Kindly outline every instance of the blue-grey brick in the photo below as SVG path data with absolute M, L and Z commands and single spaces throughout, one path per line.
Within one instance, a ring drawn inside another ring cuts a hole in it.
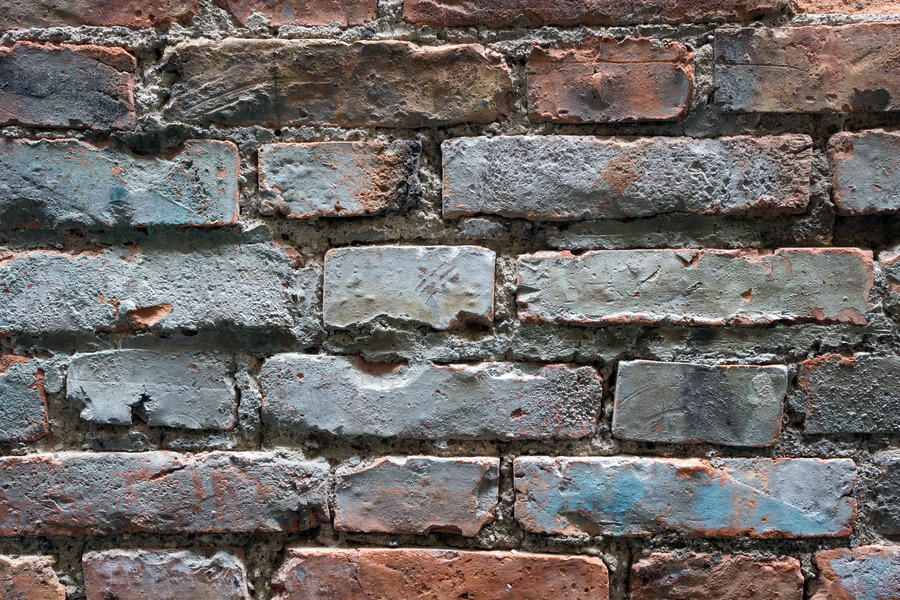
M 178 352 L 174 353 L 140 350 L 114 350 L 73 356 L 69 365 L 67 379 L 67 397 L 69 402 L 82 408 L 81 417 L 88 421 L 105 424 L 130 425 L 133 411 L 150 425 L 190 429 L 227 429 L 233 427 L 237 401 L 231 356 L 196 352 Z
M 813 555 L 813 562 L 818 572 L 813 594 L 809 600 L 896 600 L 900 595 L 900 547 L 870 545 L 853 548 L 840 548 L 818 552 Z
M 576 458 L 527 457 L 515 459 L 516 519 L 526 531 L 545 534 L 635 536 L 671 532 L 690 537 L 729 538 L 794 538 L 847 536 L 851 534 L 856 516 L 856 501 L 852 496 L 856 481 L 856 467 L 852 460 L 732 458 L 714 460 L 629 457 L 594 457 Z
M 832 196 L 839 215 L 864 215 L 882 213 L 895 213 L 900 211 L 900 133 L 876 130 L 859 132 L 843 132 L 832 137 L 829 143 L 829 156 L 833 175 Z
M 495 252 L 475 246 L 376 246 L 334 249 L 326 253 L 323 300 L 323 316 L 326 325 L 338 328 L 384 319 L 426 324 L 438 329 L 457 328 L 468 322 L 490 324 L 493 319 L 493 299 Z
M 230 142 L 207 140 L 189 140 L 173 157 L 139 156 L 114 146 L 99 148 L 77 140 L 40 140 L 0 139 L 0 215 L 7 227 L 78 228 L 151 226 L 156 225 L 228 225 L 237 223 L 239 158 L 237 146 Z
M 876 528 L 882 535 L 900 535 L 900 451 L 895 450 L 878 453 L 875 458 L 876 465 L 881 473 L 875 488 L 877 513 Z
M 43 362 L 37 359 L 8 355 L 0 355 L 0 442 L 13 442 L 34 441 L 49 434 L 48 409 L 44 384 L 45 372 Z
M 787 368 L 783 366 L 710 366 L 687 363 L 669 363 L 645 361 L 619 362 L 615 394 L 615 403 L 612 426 L 615 437 L 641 441 L 675 443 L 709 443 L 733 446 L 768 446 L 776 443 L 781 430 L 782 404 L 787 388 Z
M 597 370 L 591 367 L 505 363 L 438 365 L 427 363 L 389 365 L 368 363 L 359 359 L 321 355 L 281 354 L 266 360 L 260 372 L 260 383 L 264 393 L 263 418 L 270 425 L 303 433 L 322 431 L 340 435 L 364 435 L 418 439 L 576 439 L 594 434 L 601 406 L 602 386 Z

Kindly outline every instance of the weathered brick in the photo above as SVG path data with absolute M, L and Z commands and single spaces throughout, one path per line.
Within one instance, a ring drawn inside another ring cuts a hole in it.
M 133 411 L 150 426 L 163 426 L 190 429 L 228 429 L 234 425 L 237 400 L 230 356 L 196 352 L 178 352 L 172 353 L 142 350 L 114 350 L 87 354 L 77 354 L 70 360 L 66 384 L 68 402 L 83 409 L 80 418 L 96 423 L 120 425 L 131 425 Z
M 844 248 L 766 250 L 650 250 L 594 251 L 575 256 L 568 252 L 542 252 L 518 257 L 518 289 L 519 319 L 528 322 L 550 322 L 587 325 L 676 323 L 685 325 L 738 326 L 762 325 L 777 322 L 800 322 L 865 324 L 873 278 L 872 254 L 868 251 Z
M 882 270 L 886 278 L 887 290 L 883 303 L 884 308 L 886 313 L 896 318 L 900 318 L 900 245 L 879 253 L 878 257 Z
M 808 204 L 812 140 L 806 135 L 704 139 L 654 137 L 631 140 L 574 136 L 519 136 L 463 138 L 443 142 L 443 217 L 450 218 L 483 213 L 535 220 L 564 221 L 586 219 L 620 219 L 678 212 L 727 215 L 758 215 L 792 214 L 804 212 Z
M 398 534 L 423 534 L 431 532 L 448 532 L 472 537 L 494 519 L 492 512 L 498 501 L 499 489 L 499 458 L 446 458 L 419 456 L 380 458 L 367 465 L 343 467 L 337 470 L 334 509 L 334 529 L 343 531 L 380 532 Z
M 687 113 L 694 82 L 693 54 L 682 44 L 675 42 L 664 43 L 648 38 L 628 38 L 619 40 L 608 36 L 587 40 L 579 47 L 549 48 L 535 47 L 527 58 L 529 114 L 532 122 L 593 123 L 627 121 L 683 119 Z
M 334 327 L 344 327 L 384 319 L 426 324 L 440 330 L 460 327 L 470 322 L 489 324 L 493 321 L 493 297 L 495 252 L 482 248 L 471 246 L 378 246 L 331 249 L 325 256 L 323 315 L 325 324 Z
M 880 477 L 875 489 L 876 499 L 877 519 L 875 524 L 877 531 L 885 535 L 900 535 L 900 451 L 887 451 L 876 454 L 875 461 L 876 465 L 880 472 Z
M 851 534 L 856 516 L 856 500 L 851 496 L 856 482 L 856 468 L 853 460 L 730 458 L 714 460 L 629 457 L 574 458 L 528 457 L 515 459 L 516 518 L 525 531 L 548 534 L 633 536 L 674 532 L 687 537 L 748 538 L 791 538 L 847 536 Z
M 359 600 L 405 600 L 413 598 L 432 600 L 557 600 L 607 600 L 609 587 L 607 569 L 600 558 L 583 556 L 561 556 L 524 553 L 415 549 L 337 549 L 303 548 L 288 550 L 285 560 L 272 582 L 276 592 L 275 600 L 301 600 L 348 599 Z
M 900 14 L 900 5 L 894 0 L 791 0 L 791 5 L 794 12 L 801 13 L 832 14 Z
M 9 228 L 34 227 L 129 227 L 153 225 L 229 225 L 238 222 L 238 148 L 231 142 L 190 140 L 171 158 L 135 155 L 114 147 L 99 148 L 77 140 L 40 140 L 9 139 L 0 141 L 0 215 Z
M 0 458 L 0 473 L 5 484 L 0 487 L 0 536 L 103 535 L 144 532 L 164 534 L 184 533 L 273 532 L 307 529 L 327 516 L 328 465 L 323 462 L 302 462 L 270 454 L 253 452 L 186 455 L 163 451 L 142 453 L 62 453 Z
M 337 24 L 344 27 L 362 25 L 377 18 L 377 0 L 216 0 L 216 4 L 228 10 L 241 26 L 246 26 L 251 15 L 260 13 L 267 19 L 269 26 L 291 25 L 306 26 Z
M 304 433 L 323 431 L 339 435 L 366 435 L 415 439 L 477 439 L 500 440 L 531 439 L 575 439 L 594 435 L 601 406 L 602 386 L 598 371 L 591 367 L 505 363 L 438 365 L 428 363 L 410 364 L 376 364 L 353 358 L 317 355 L 281 354 L 267 360 L 262 367 L 260 382 L 264 395 L 262 414 L 264 421 L 274 426 Z
M 44 45 L 27 42 L 19 42 L 8 48 L 0 48 L 0 79 L 4 84 L 0 89 L 0 124 L 16 124 L 41 127 L 62 127 L 104 129 L 130 129 L 136 125 L 133 94 L 135 58 L 125 50 L 98 46 Z
M 86 552 L 82 559 L 86 594 L 87 600 L 144 600 L 151 597 L 163 600 L 182 598 L 196 600 L 250 600 L 246 578 L 246 571 L 240 551 L 220 549 L 188 550 L 116 550 Z
M 819 26 L 745 29 L 733 31 L 716 30 L 715 38 L 717 102 L 728 111 L 785 113 L 808 112 L 894 111 L 900 109 L 900 72 L 894 50 L 900 39 L 900 23 L 861 23 L 837 27 Z
M 800 388 L 806 394 L 806 401 L 803 407 L 805 414 L 804 432 L 811 434 L 844 433 L 855 434 L 900 433 L 900 399 L 896 392 L 900 379 L 900 356 L 860 353 L 850 357 L 833 354 L 822 356 L 803 362 L 803 369 L 799 379 Z
M 53 569 L 53 561 L 50 557 L 34 556 L 24 556 L 18 557 L 0 556 L 0 596 L 6 600 L 66 600 L 65 586 L 59 580 Z
M 143 252 L 135 247 L 117 248 L 95 253 L 67 254 L 51 251 L 38 251 L 8 254 L 0 258 L 0 332 L 28 332 L 32 333 L 118 331 L 156 327 L 164 330 L 238 328 L 285 331 L 306 335 L 312 332 L 306 313 L 313 313 L 318 275 L 311 269 L 294 270 L 292 249 L 260 243 L 202 248 L 186 253 L 151 248 Z
M 863 546 L 852 549 L 845 548 L 818 552 L 813 555 L 813 561 L 818 571 L 816 592 L 810 600 L 896 600 L 900 591 L 900 546 Z
M 417 169 L 422 143 L 409 141 L 396 141 L 389 145 L 378 142 L 330 142 L 299 144 L 274 144 L 261 146 L 259 153 L 259 165 L 260 211 L 264 214 L 282 214 L 291 218 L 330 217 L 344 217 L 377 214 L 390 208 L 397 209 L 406 203 L 410 193 L 418 189 Z
M 411 23 L 440 27 L 478 25 L 482 24 L 497 27 L 505 25 L 522 14 L 536 24 L 573 25 L 578 24 L 612 26 L 667 23 L 671 24 L 716 21 L 744 21 L 780 11 L 781 3 L 777 0 L 639 0 L 632 2 L 622 2 L 618 0 L 495 0 L 489 2 L 473 2 L 466 0 L 404 0 L 404 18 Z
M 50 434 L 46 393 L 44 386 L 45 373 L 42 361 L 13 355 L 0 355 L 0 442 L 25 441 L 34 441 Z
M 710 599 L 747 600 L 803 600 L 803 586 L 804 580 L 799 560 L 787 557 L 759 558 L 741 555 L 723 555 L 719 557 L 699 554 L 679 559 L 668 553 L 656 553 L 640 559 L 631 567 L 631 600 L 706 600 Z
M 0 29 L 38 28 L 64 26 L 75 27 L 86 25 L 110 27 L 119 26 L 134 28 L 152 27 L 167 28 L 174 23 L 184 23 L 198 12 L 198 0 L 7 0 L 4 4 L 4 9 L 0 14 Z
M 829 143 L 829 156 L 833 175 L 832 198 L 840 215 L 864 215 L 880 213 L 892 213 L 900 211 L 900 133 L 875 130 L 856 133 L 843 132 L 832 137 Z
M 228 124 L 312 125 L 329 124 L 343 126 L 432 127 L 462 123 L 489 123 L 505 117 L 511 110 L 512 75 L 501 54 L 474 44 L 425 47 L 401 41 L 347 43 L 323 40 L 263 40 L 229 39 L 219 42 L 188 42 L 177 45 L 169 55 L 167 65 L 183 82 L 172 87 L 172 100 L 165 112 L 169 118 Z
M 787 368 L 783 366 L 708 366 L 697 364 L 642 361 L 619 362 L 612 425 L 613 435 L 620 438 L 643 441 L 675 443 L 710 443 L 734 446 L 767 446 L 776 444 L 781 429 L 782 404 L 787 388 Z

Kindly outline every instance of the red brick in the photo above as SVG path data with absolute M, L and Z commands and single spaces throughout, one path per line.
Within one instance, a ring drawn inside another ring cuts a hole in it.
M 852 549 L 844 548 L 819 552 L 813 555 L 813 562 L 819 572 L 814 594 L 810 600 L 897 600 L 900 596 L 900 546 L 877 546 L 871 545 Z
M 503 26 L 522 14 L 538 25 L 593 25 L 616 26 L 650 23 L 667 23 L 671 24 L 716 21 L 744 21 L 780 11 L 780 0 L 639 0 L 628 2 L 617 0 L 493 0 L 489 2 L 472 2 L 468 0 L 404 0 L 404 18 L 411 23 L 439 27 L 477 25 Z
M 609 592 L 607 569 L 599 558 L 580 556 L 561 556 L 503 552 L 478 552 L 447 550 L 391 549 L 304 549 L 289 549 L 284 563 L 274 578 L 275 600 L 455 600 L 607 600 Z
M 832 14 L 900 14 L 900 4 L 895 0 L 791 0 L 792 11 L 799 13 Z
M 803 577 L 798 559 L 786 557 L 772 558 L 758 558 L 740 555 L 725 555 L 718 557 L 697 554 L 680 560 L 667 553 L 657 553 L 641 559 L 631 567 L 631 600 L 707 600 L 716 599 L 739 600 L 803 600 Z
M 579 47 L 553 48 L 536 47 L 527 59 L 529 106 L 530 117 L 533 122 L 596 123 L 626 121 L 682 119 L 686 116 L 694 82 L 693 54 L 682 44 L 675 42 L 664 43 L 647 38 L 627 38 L 623 40 L 603 37 L 589 40 Z
M 0 81 L 4 82 L 0 90 L 0 124 L 16 124 L 40 127 L 61 127 L 103 129 L 132 129 L 136 122 L 133 94 L 135 58 L 125 50 L 98 46 L 44 45 L 21 41 L 10 48 L 0 48 Z
M 494 458 L 444 458 L 420 456 L 405 457 L 383 457 L 365 466 L 340 468 L 336 474 L 334 529 L 338 530 L 403 534 L 424 534 L 434 531 L 454 533 L 472 537 L 493 519 L 492 511 L 498 500 L 499 460 Z
M 53 561 L 50 557 L 32 556 L 12 557 L 0 556 L 0 596 L 5 600 L 65 600 L 65 586 L 60 583 L 52 567 Z
M 291 25 L 304 26 L 327 25 L 334 23 L 344 27 L 362 25 L 377 18 L 377 0 L 215 0 L 217 5 L 229 11 L 241 26 L 246 26 L 249 18 L 255 13 L 263 14 L 267 19 L 269 26 Z
M 77 27 L 83 25 L 108 27 L 119 26 L 134 28 L 154 27 L 159 28 L 167 28 L 173 23 L 184 23 L 197 13 L 199 0 L 5 0 L 3 9 L 0 13 L 0 30 L 5 29 L 31 28 L 65 26 Z

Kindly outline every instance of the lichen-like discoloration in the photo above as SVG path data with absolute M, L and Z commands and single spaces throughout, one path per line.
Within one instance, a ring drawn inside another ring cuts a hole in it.
M 451 218 L 482 213 L 535 220 L 558 221 L 644 217 L 668 213 L 696 213 L 714 215 L 758 215 L 795 214 L 806 210 L 810 196 L 809 179 L 812 161 L 812 139 L 803 135 L 706 139 L 659 137 L 628 139 L 551 135 L 462 138 L 445 141 L 442 146 L 443 174 L 443 217 Z
M 26 42 L 20 42 L 9 48 L 0 49 L 0 123 L 42 127 L 86 128 L 97 129 L 130 129 L 136 125 L 133 92 L 136 59 L 123 49 L 97 46 L 45 45 Z
M 710 366 L 686 363 L 666 363 L 646 361 L 619 362 L 615 394 L 615 404 L 612 426 L 613 435 L 620 438 L 643 441 L 674 443 L 710 443 L 734 446 L 767 446 L 776 444 L 781 429 L 782 403 L 787 390 L 787 368 L 783 366 Z
M 237 400 L 230 356 L 207 353 L 162 352 L 139 350 L 116 350 L 85 354 L 77 354 L 70 361 L 67 378 L 67 398 L 70 403 L 82 408 L 81 418 L 91 422 L 120 425 L 131 425 L 133 411 L 150 425 L 192 429 L 228 429 L 234 425 Z
M 668 553 L 656 553 L 639 559 L 631 566 L 631 600 L 706 600 L 717 599 L 740 600 L 803 600 L 803 588 L 804 580 L 799 559 L 785 557 L 768 557 L 762 558 L 746 555 L 725 555 L 718 557 L 707 555 L 690 555 L 682 559 Z
M 628 121 L 683 119 L 686 115 L 694 83 L 693 53 L 682 44 L 675 42 L 662 43 L 648 38 L 629 38 L 618 40 L 608 37 L 591 39 L 580 47 L 553 48 L 535 47 L 527 59 L 529 112 L 532 122 L 593 123 Z
M 241 26 L 246 26 L 252 14 L 263 14 L 268 21 L 269 26 L 291 25 L 300 26 L 310 26 L 335 24 L 346 27 L 362 25 L 375 19 L 377 15 L 377 0 L 215 0 L 217 4 L 230 12 Z
M 499 458 L 448 458 L 412 456 L 380 458 L 368 465 L 339 468 L 335 476 L 334 528 L 343 531 L 378 532 L 398 534 L 423 534 L 431 532 L 449 532 L 471 537 L 494 520 L 493 510 L 499 499 Z
M 50 433 L 47 399 L 44 382 L 45 373 L 43 361 L 18 356 L 0 355 L 0 442 L 19 442 L 34 441 L 44 437 Z
M 900 109 L 900 56 L 895 52 L 900 35 L 900 23 L 862 23 L 836 27 L 822 26 L 744 29 L 733 31 L 718 30 L 715 34 L 716 68 L 716 102 L 728 111 L 789 113 L 806 112 L 852 112 L 895 111 Z
M 846 548 L 822 551 L 813 555 L 813 561 L 818 571 L 816 590 L 810 600 L 896 600 L 900 586 L 900 547 L 892 546 L 872 546 L 860 546 L 853 549 Z
M 832 169 L 832 197 L 839 215 L 863 215 L 900 212 L 900 133 L 872 130 L 858 133 L 843 132 L 832 137 L 829 143 L 829 157 Z
M 225 549 L 189 550 L 115 550 L 85 552 L 82 559 L 87 600 L 143 600 L 149 597 L 162 598 L 182 598 L 194 600 L 250 600 L 247 582 L 247 575 L 241 551 Z
M 107 27 L 118 26 L 137 28 L 151 27 L 160 28 L 168 28 L 174 23 L 184 23 L 197 13 L 199 0 L 7 0 L 0 15 L 0 29 L 51 27 L 78 27 L 84 25 L 90 25 Z
M 334 249 L 326 253 L 323 301 L 323 317 L 326 325 L 337 328 L 386 319 L 426 324 L 438 329 L 457 328 L 471 322 L 489 324 L 493 321 L 495 252 L 475 246 L 378 246 Z
M 320 430 L 340 435 L 371 435 L 385 437 L 420 439 L 575 439 L 593 435 L 601 408 L 602 386 L 598 372 L 591 367 L 505 363 L 438 365 L 427 363 L 396 365 L 389 372 L 360 368 L 359 362 L 345 357 L 293 354 L 281 354 L 268 359 L 262 368 L 260 382 L 264 395 L 263 420 L 277 427 L 307 433 Z
M 437 126 L 464 123 L 489 123 L 505 117 L 511 110 L 512 79 L 509 67 L 499 53 L 474 44 L 427 47 L 400 41 L 346 43 L 322 40 L 259 40 L 229 39 L 219 42 L 186 42 L 174 47 L 167 64 L 184 82 L 173 86 L 172 99 L 164 114 L 173 119 L 229 124 L 316 125 L 407 127 Z
M 876 454 L 875 462 L 879 475 L 875 490 L 877 519 L 875 524 L 877 531 L 884 535 L 900 535 L 900 451 L 893 450 Z
M 633 250 L 588 252 L 579 256 L 566 252 L 542 252 L 518 257 L 518 292 L 519 318 L 524 321 L 590 325 L 675 323 L 688 325 L 737 326 L 763 325 L 779 321 L 865 324 L 873 278 L 872 252 L 863 250 L 843 248 L 820 248 L 816 249 L 785 249 L 772 252 L 753 250 Z M 748 302 L 747 289 L 753 290 Z
M 330 142 L 299 144 L 272 144 L 262 146 L 259 151 L 259 165 L 260 211 L 264 214 L 282 214 L 291 218 L 334 217 L 348 217 L 378 214 L 388 209 L 398 209 L 405 205 L 410 195 L 419 189 L 417 174 L 421 146 L 420 142 L 396 141 L 389 145 L 378 142 Z
M 70 453 L 0 458 L 0 477 L 5 483 L 0 489 L 0 536 L 106 535 L 141 532 L 167 534 L 297 531 L 311 527 L 328 513 L 326 502 L 328 467 L 326 463 L 290 460 L 276 455 L 252 452 L 186 455 L 169 452 L 138 453 Z
M 77 140 L 39 140 L 10 139 L 0 141 L 0 216 L 7 228 L 39 227 L 44 228 L 65 228 L 132 227 L 154 225 L 190 225 L 203 226 L 236 224 L 238 217 L 238 180 L 240 163 L 237 146 L 229 141 L 190 140 L 170 158 L 136 155 L 112 146 L 100 149 Z
M 731 458 L 715 460 L 629 457 L 577 458 L 522 457 L 515 459 L 516 519 L 526 531 L 549 534 L 635 536 L 671 532 L 690 537 L 731 538 L 781 538 L 838 537 L 851 535 L 856 518 L 857 501 L 852 495 L 856 482 L 856 465 L 850 459 L 753 459 Z
M 43 556 L 22 556 L 16 557 L 0 556 L 0 596 L 6 600 L 66 600 L 66 587 L 59 580 L 53 568 L 54 562 L 52 558 Z
M 426 598 L 430 600 L 456 600 L 468 598 L 479 600 L 595 600 L 607 598 L 609 591 L 608 573 L 603 561 L 597 557 L 548 555 L 524 553 L 418 549 L 347 549 L 298 548 L 288 549 L 286 558 L 274 579 L 275 600 L 295 600 L 352 599 L 357 600 Z

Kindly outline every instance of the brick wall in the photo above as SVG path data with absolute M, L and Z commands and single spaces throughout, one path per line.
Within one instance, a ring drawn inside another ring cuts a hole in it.
M 457 600 L 700 600 L 898 600 L 900 594 L 900 17 L 897 0 L 352 0 L 7 0 L 0 12 L 0 597 L 11 600 Z

